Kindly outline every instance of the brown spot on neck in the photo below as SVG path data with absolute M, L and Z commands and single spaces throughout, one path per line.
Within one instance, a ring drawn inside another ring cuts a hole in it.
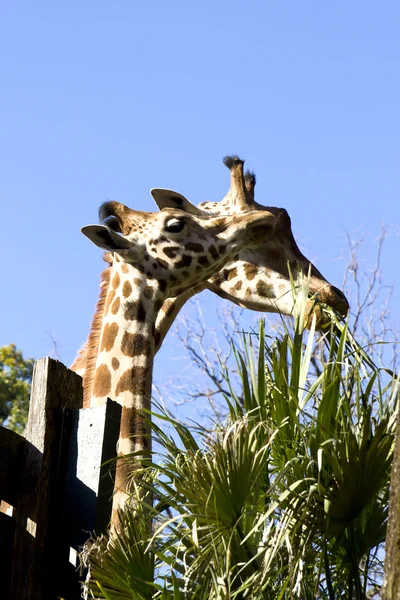
M 105 397 L 109 396 L 111 389 L 111 374 L 106 364 L 101 364 L 96 370 L 93 387 L 93 395 L 99 397 Z
M 117 323 L 110 324 L 106 323 L 103 330 L 100 347 L 100 352 L 104 350 L 108 352 L 113 348 L 117 334 L 118 334 L 119 327 Z
M 122 292 L 123 296 L 126 298 L 127 298 L 131 295 L 132 291 L 132 286 L 130 282 L 129 281 L 125 281 L 123 285 Z
M 114 299 L 116 294 L 115 290 L 110 290 L 108 294 L 107 295 L 105 305 L 104 314 L 107 314 L 112 303 Z
M 143 414 L 138 414 L 138 412 L 135 408 L 122 407 L 121 416 L 121 425 L 120 434 L 122 439 L 130 439 L 134 438 L 138 448 L 146 448 L 149 443 L 149 439 L 145 436 L 146 430 L 146 416 Z M 132 473 L 128 471 L 127 480 Z M 127 461 L 117 461 L 122 463 Z
M 148 366 L 140 367 L 135 366 L 133 369 L 129 369 L 124 372 L 118 382 L 116 389 L 116 397 L 125 391 L 129 391 L 136 395 L 146 395 L 146 386 L 147 378 Z
M 143 294 L 146 299 L 150 299 L 153 297 L 155 289 L 150 286 L 145 286 L 143 290 Z
M 120 298 L 117 296 L 111 306 L 111 313 L 115 315 L 118 313 L 120 306 Z
M 131 321 L 135 321 L 144 322 L 146 319 L 146 311 L 141 300 L 134 300 L 136 301 L 127 302 L 124 314 L 124 319 Z
M 118 272 L 116 272 L 113 277 L 112 282 L 112 286 L 115 290 L 119 287 L 120 281 L 120 276 Z
M 137 333 L 132 334 L 125 331 L 122 341 L 121 346 L 121 350 L 126 356 L 133 357 L 143 355 L 150 356 L 151 352 L 151 344 L 149 340 L 143 334 Z

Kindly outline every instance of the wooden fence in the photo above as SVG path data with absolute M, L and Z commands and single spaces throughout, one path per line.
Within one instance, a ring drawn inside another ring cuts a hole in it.
M 82 379 L 56 360 L 45 358 L 35 362 L 28 424 L 25 438 L 5 428 L 0 427 L 0 553 L 1 557 L 0 598 L 14 600 L 81 599 L 80 582 L 82 578 L 77 567 L 77 553 L 93 531 L 98 534 L 104 532 L 110 519 L 113 484 L 113 464 L 119 432 L 121 411 L 117 403 L 110 401 L 103 407 L 82 409 Z
M 81 582 L 85 575 L 78 571 L 77 553 L 93 531 L 99 534 L 106 530 L 111 514 L 111 503 L 114 480 L 113 468 L 120 425 L 121 407 L 110 399 L 103 407 L 82 409 L 82 379 L 56 360 L 45 358 L 35 362 L 28 423 L 25 437 L 0 426 L 0 599 L 19 600 L 76 600 L 81 598 Z M 385 584 L 383 594 L 385 600 L 400 598 L 400 515 L 399 508 L 400 438 L 398 434 L 392 476 Z

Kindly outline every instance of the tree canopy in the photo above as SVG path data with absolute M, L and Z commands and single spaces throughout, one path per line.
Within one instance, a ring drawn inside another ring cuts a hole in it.
M 27 422 L 29 407 L 30 389 L 33 373 L 34 359 L 31 358 L 25 359 L 21 350 L 18 349 L 15 344 L 11 344 L 0 347 L 0 425 L 3 425 L 19 433 L 23 431 Z

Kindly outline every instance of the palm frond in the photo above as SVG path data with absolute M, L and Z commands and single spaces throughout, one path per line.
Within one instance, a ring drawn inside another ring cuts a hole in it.
M 331 329 L 323 336 L 328 348 L 328 357 L 319 375 L 312 374 L 313 349 L 316 343 L 315 318 L 308 333 L 303 329 L 307 294 L 304 290 L 297 296 L 295 332 L 292 336 L 287 329 L 282 336 L 266 343 L 264 323 L 260 321 L 258 335 L 242 335 L 242 348 L 233 348 L 242 387 L 238 391 L 225 371 L 227 418 L 224 426 L 215 425 L 212 431 L 195 424 L 185 425 L 173 419 L 159 406 L 155 406 L 152 428 L 157 456 L 152 466 L 142 465 L 147 474 L 141 485 L 154 500 L 153 506 L 142 503 L 143 493 L 132 500 L 132 506 L 123 517 L 124 530 L 118 539 L 97 541 L 89 553 L 91 592 L 95 598 L 235 599 L 301 599 L 352 597 L 365 600 L 368 589 L 379 589 L 382 566 L 380 557 L 387 522 L 389 481 L 399 381 L 392 373 L 376 367 L 348 330 L 331 311 Z

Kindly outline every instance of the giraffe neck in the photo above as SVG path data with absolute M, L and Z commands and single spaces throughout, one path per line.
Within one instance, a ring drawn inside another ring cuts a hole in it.
M 85 406 L 102 405 L 108 396 L 124 406 L 135 407 L 142 397 L 146 373 L 152 365 L 154 342 L 154 324 L 159 309 L 164 299 L 159 289 L 157 280 L 147 278 L 142 272 L 130 265 L 116 261 L 102 275 L 101 293 L 88 342 L 88 353 L 84 383 L 85 391 Z
M 99 326 L 99 331 L 92 330 L 91 335 L 92 346 L 90 350 L 92 355 L 88 361 L 84 381 L 86 406 L 102 405 L 109 398 L 118 402 L 122 407 L 120 432 L 118 444 L 118 458 L 134 452 L 147 453 L 151 451 L 150 427 L 147 420 L 139 411 L 150 410 L 156 315 L 164 300 L 164 296 L 161 292 L 157 280 L 148 278 L 139 270 L 125 263 L 115 261 L 107 274 L 102 275 L 102 284 L 107 287 L 100 296 L 98 308 L 103 313 L 94 317 L 93 324 Z M 124 459 L 117 462 L 113 511 L 124 504 L 128 480 L 132 472 L 132 464 L 128 464 Z M 97 349 L 92 345 L 97 341 Z

